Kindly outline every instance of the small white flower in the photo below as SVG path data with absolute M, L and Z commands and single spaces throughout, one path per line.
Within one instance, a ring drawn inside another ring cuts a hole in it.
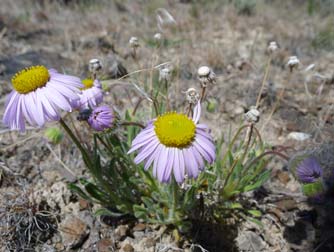
M 136 37 L 131 37 L 129 40 L 130 47 L 135 48 L 139 47 L 139 39 Z
M 245 114 L 245 119 L 250 123 L 257 123 L 259 121 L 260 117 L 260 113 L 255 107 L 251 107 L 249 111 L 246 113 Z
M 269 43 L 268 50 L 270 53 L 274 53 L 278 48 L 278 46 L 276 42 L 274 41 L 272 41 Z
M 197 104 L 200 98 L 200 95 L 195 88 L 190 88 L 185 92 L 186 96 L 186 99 L 189 103 L 190 104 L 194 105 Z
M 202 66 L 197 70 L 198 78 L 202 86 L 202 87 L 206 87 L 208 83 L 213 84 L 214 84 L 216 80 L 216 76 L 212 69 L 207 66 Z
M 287 64 L 291 71 L 292 71 L 293 68 L 298 67 L 298 66 L 300 63 L 299 58 L 298 60 L 297 56 L 291 56 L 291 58 L 290 56 Z
M 94 74 L 101 70 L 103 66 L 102 65 L 101 61 L 98 59 L 91 59 L 89 62 L 89 71 Z

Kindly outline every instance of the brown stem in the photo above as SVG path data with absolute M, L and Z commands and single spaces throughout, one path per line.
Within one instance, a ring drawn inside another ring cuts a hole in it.
M 189 118 L 191 116 L 192 108 L 192 104 L 190 103 L 189 105 L 187 114 Z
M 268 59 L 265 72 L 262 83 L 257 99 L 256 104 L 256 106 L 254 107 L 258 108 L 261 98 L 261 97 L 263 90 L 265 84 L 269 73 L 271 63 L 272 55 L 273 54 L 270 54 Z
M 262 153 L 262 154 L 253 160 L 252 160 L 248 166 L 249 167 L 250 167 L 260 160 L 262 158 L 267 155 L 270 155 L 271 154 L 279 156 L 284 159 L 288 161 L 290 159 L 287 156 L 279 152 L 275 151 L 269 151 Z
M 125 122 L 123 122 L 119 125 L 126 126 L 137 126 L 143 129 L 146 127 L 142 124 L 137 122 L 133 122 L 127 121 Z
M 202 86 L 202 89 L 200 101 L 202 103 L 204 99 L 206 90 L 206 86 Z
M 135 116 L 136 112 L 139 107 L 141 103 L 144 99 L 145 98 L 140 98 L 137 103 L 132 113 L 132 116 Z

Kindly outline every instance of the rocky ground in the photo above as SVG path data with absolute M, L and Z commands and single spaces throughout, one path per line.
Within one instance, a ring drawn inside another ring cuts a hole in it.
M 145 86 L 145 79 L 141 73 L 120 81 L 115 80 L 115 65 L 122 65 L 129 73 L 167 62 L 175 69 L 170 95 L 173 107 L 177 109 L 184 104 L 183 91 L 190 87 L 199 85 L 196 76 L 197 67 L 207 65 L 213 68 L 217 76 L 217 84 L 208 89 L 207 108 L 201 119 L 208 124 L 217 139 L 229 127 L 235 130 L 242 120 L 245 112 L 255 103 L 262 81 L 268 56 L 267 49 L 268 43 L 273 40 L 277 41 L 280 48 L 274 56 L 260 107 L 261 119 L 257 125 L 264 140 L 272 146 L 281 145 L 290 147 L 289 156 L 307 148 L 327 148 L 330 153 L 334 153 L 334 147 L 330 143 L 333 139 L 334 56 L 333 1 L 323 1 L 311 14 L 306 1 L 258 1 L 253 5 L 248 1 L 204 1 L 108 1 L 47 1 L 1 0 L 0 8 L 0 116 L 4 112 L 5 95 L 11 90 L 10 79 L 15 72 L 27 66 L 41 64 L 84 78 L 90 58 L 100 58 L 104 64 L 103 80 L 108 92 L 106 101 L 116 105 L 120 112 L 130 103 L 137 99 L 138 95 L 131 87 L 126 92 L 122 86 L 134 82 L 140 86 Z M 334 251 L 334 220 L 331 214 L 332 202 L 321 205 L 310 202 L 304 197 L 298 184 L 289 172 L 287 163 L 277 159 L 268 168 L 272 169 L 272 177 L 261 190 L 245 196 L 265 214 L 260 218 L 262 226 L 248 222 L 227 226 L 203 226 L 190 235 L 179 236 L 167 227 L 147 224 L 128 219 L 96 218 L 94 213 L 98 206 L 80 199 L 67 189 L 66 183 L 75 179 L 63 166 L 69 167 L 77 176 L 86 176 L 78 151 L 67 138 L 58 146 L 51 146 L 43 137 L 44 129 L 30 129 L 24 134 L 12 133 L 0 123 L 0 226 L 2 251 L 16 251 L 51 251 L 158 251 L 318 251 Z M 167 42 L 158 49 L 152 47 L 153 36 L 157 31 L 156 9 L 165 7 L 176 19 L 175 27 L 162 27 Z M 302 65 L 290 77 L 286 63 L 290 55 L 298 55 Z M 140 43 L 136 60 L 131 57 L 128 41 L 131 36 L 139 37 Z M 19 230 L 22 234 L 12 234 L 10 226 L 23 220 L 31 224 L 31 229 Z M 269 121 L 269 116 L 278 94 L 284 86 L 285 92 L 281 104 Z M 37 231 L 39 243 L 30 245 L 22 238 L 33 229 Z M 304 71 L 310 64 L 316 64 L 310 71 Z M 36 215 L 36 205 L 41 213 Z M 309 95 L 305 90 L 306 83 Z

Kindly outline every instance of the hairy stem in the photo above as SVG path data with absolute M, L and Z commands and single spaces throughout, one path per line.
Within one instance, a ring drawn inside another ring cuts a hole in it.
M 256 108 L 258 108 L 261 98 L 261 97 L 265 83 L 266 83 L 270 68 L 271 65 L 272 55 L 271 53 L 268 58 L 268 60 L 266 66 L 265 72 L 262 83 L 257 99 L 256 104 Z

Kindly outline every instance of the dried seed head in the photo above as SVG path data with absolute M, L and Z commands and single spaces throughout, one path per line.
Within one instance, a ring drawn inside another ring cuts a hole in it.
M 160 43 L 160 42 L 162 38 L 162 34 L 160 33 L 156 33 L 154 36 L 154 38 L 155 42 Z
M 291 58 L 290 56 L 287 64 L 290 69 L 291 72 L 294 68 L 297 68 L 300 63 L 299 58 L 298 60 L 297 56 L 291 56 Z
M 185 93 L 186 95 L 186 99 L 188 103 L 193 105 L 197 104 L 200 98 L 200 94 L 198 92 L 195 88 L 189 88 Z
M 251 107 L 249 111 L 246 113 L 245 114 L 245 118 L 247 122 L 252 123 L 257 123 L 259 121 L 260 117 L 260 113 L 255 107 Z
M 214 84 L 216 80 L 216 76 L 212 69 L 206 66 L 202 66 L 197 70 L 198 78 L 202 87 L 206 87 L 208 83 L 213 84 Z
M 139 47 L 139 39 L 136 37 L 131 37 L 129 41 L 130 47 L 135 48 Z
M 268 49 L 269 53 L 273 53 L 278 49 L 278 45 L 277 45 L 276 41 L 271 41 L 269 44 Z
M 209 67 L 205 66 L 201 66 L 198 70 L 198 76 L 201 77 L 208 77 L 210 73 L 210 71 L 211 71 Z
M 95 74 L 102 69 L 103 66 L 102 65 L 101 61 L 98 59 L 91 59 L 89 62 L 89 71 L 94 74 Z
M 168 67 L 166 66 L 160 69 L 159 70 L 159 81 L 165 81 L 169 82 L 171 78 L 171 69 Z

